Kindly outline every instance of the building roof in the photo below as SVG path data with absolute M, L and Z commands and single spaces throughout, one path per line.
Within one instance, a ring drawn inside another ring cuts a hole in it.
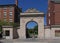
M 0 0 L 0 5 L 3 5 L 1 6 L 6 5 L 15 5 L 15 0 Z
M 18 6 L 16 7 L 20 10 L 22 9 L 17 5 L 16 4 L 16 0 L 0 0 L 0 7 L 7 6 Z
M 5 6 L 15 6 L 15 4 L 4 4 L 0 5 L 0 7 Z
M 60 3 L 60 0 L 50 0 L 56 3 Z

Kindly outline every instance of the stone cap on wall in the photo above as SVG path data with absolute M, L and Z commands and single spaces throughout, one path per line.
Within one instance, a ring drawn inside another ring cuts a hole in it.
M 51 25 L 51 28 L 60 28 L 60 25 Z
M 13 28 L 13 26 L 2 26 L 2 28 Z
M 44 25 L 44 29 L 51 29 L 51 27 L 46 25 L 45 27 Z

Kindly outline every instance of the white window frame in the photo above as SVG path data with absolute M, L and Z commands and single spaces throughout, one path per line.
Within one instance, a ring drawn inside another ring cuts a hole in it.
M 9 17 L 12 18 L 13 12 L 9 12 Z
M 13 22 L 13 19 L 11 18 L 10 17 L 9 22 Z
M 4 17 L 6 17 L 7 16 L 7 12 L 4 12 Z
M 50 18 L 49 20 L 49 25 L 50 23 Z
M 50 18 L 50 13 L 48 14 L 49 16 Z

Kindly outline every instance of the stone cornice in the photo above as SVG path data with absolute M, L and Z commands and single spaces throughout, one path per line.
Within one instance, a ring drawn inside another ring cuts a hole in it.
M 20 17 L 41 17 L 39 16 L 44 17 L 44 13 L 20 13 Z

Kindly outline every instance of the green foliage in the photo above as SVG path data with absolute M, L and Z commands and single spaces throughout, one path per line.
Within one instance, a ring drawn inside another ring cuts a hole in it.
M 38 26 L 37 24 L 34 28 L 35 34 L 38 34 Z
M 28 33 L 31 34 L 36 34 L 37 36 L 38 32 L 38 25 L 36 25 L 33 29 L 29 29 L 27 28 Z
M 34 32 L 34 30 L 32 29 L 28 29 L 28 32 L 31 34 L 35 33 Z
M 12 26 L 17 27 L 19 25 L 17 23 L 9 22 L 0 21 L 0 26 Z
M 2 32 L 1 25 L 0 27 L 0 32 Z
M 10 26 L 17 27 L 19 25 L 17 23 L 9 22 L 0 21 L 0 32 L 2 32 L 1 26 Z
M 0 30 L 1 32 L 1 27 Z

